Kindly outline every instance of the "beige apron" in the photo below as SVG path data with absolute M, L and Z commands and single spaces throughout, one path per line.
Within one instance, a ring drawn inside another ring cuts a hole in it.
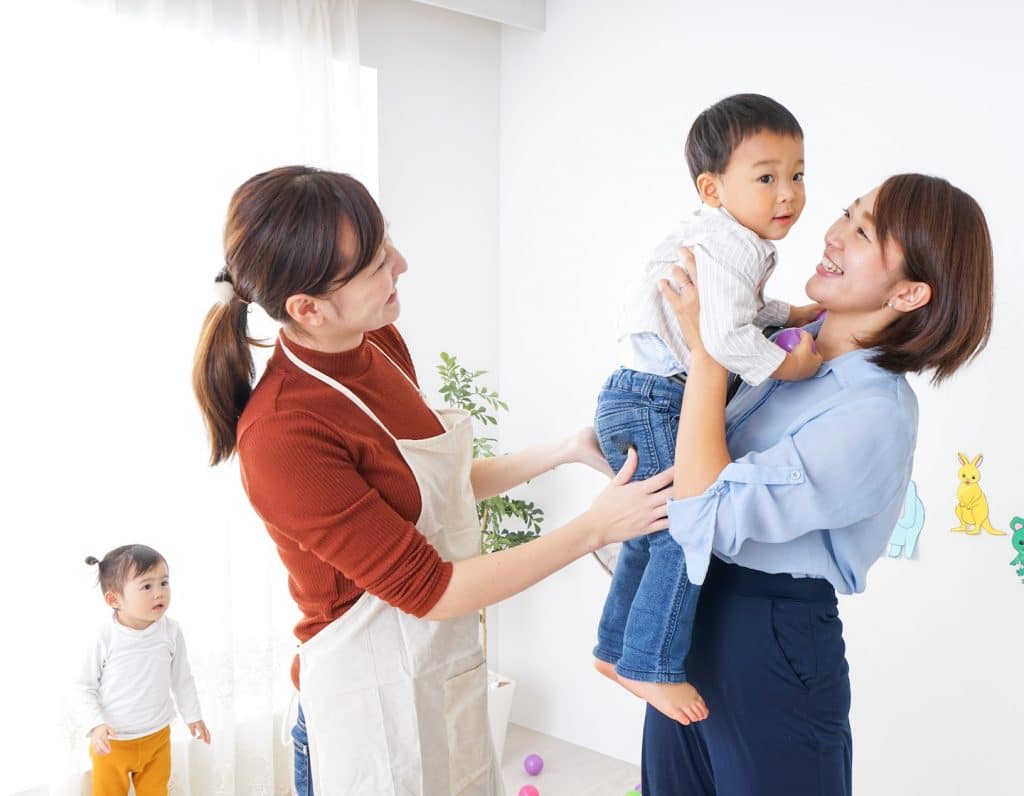
M 502 796 L 503 790 L 491 743 L 487 711 L 487 673 L 478 637 L 477 612 L 441 622 L 416 618 L 393 607 L 367 592 L 343 615 L 300 646 L 301 705 L 306 719 L 314 791 L 317 796 L 388 796 Z M 470 480 L 472 460 L 472 422 L 465 410 L 445 409 L 435 413 L 445 430 L 438 436 L 421 440 L 398 439 L 357 396 L 340 383 L 298 359 L 281 338 L 282 350 L 296 366 L 343 394 L 391 436 L 418 483 L 422 507 L 416 527 L 447 561 L 458 561 L 480 554 L 480 530 Z M 404 376 L 404 371 L 378 348 Z

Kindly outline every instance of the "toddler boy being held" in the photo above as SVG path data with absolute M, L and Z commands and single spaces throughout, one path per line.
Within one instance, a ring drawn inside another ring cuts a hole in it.
M 629 305 L 622 343 L 625 366 L 610 375 L 599 395 L 594 427 L 603 452 L 615 472 L 622 466 L 629 447 L 636 448 L 640 461 L 633 480 L 646 478 L 673 465 L 678 423 L 690 354 L 670 306 L 660 294 L 659 283 L 679 261 L 679 247 L 691 247 L 698 265 L 701 339 L 712 358 L 753 386 L 767 379 L 800 380 L 814 375 L 821 363 L 808 336 L 789 354 L 763 336 L 765 326 L 801 326 L 812 321 L 822 308 L 815 304 L 798 307 L 764 297 L 764 287 L 776 264 L 775 240 L 783 239 L 801 215 L 805 200 L 803 134 L 798 122 L 786 108 L 766 96 L 746 94 L 728 97 L 705 110 L 692 125 L 686 141 L 686 159 L 702 205 L 658 246 Z M 683 552 L 667 530 L 629 541 L 622 546 L 599 626 L 595 655 L 597 668 L 681 723 L 705 719 L 708 711 L 696 690 L 686 681 L 685 662 L 700 587 L 688 580 Z

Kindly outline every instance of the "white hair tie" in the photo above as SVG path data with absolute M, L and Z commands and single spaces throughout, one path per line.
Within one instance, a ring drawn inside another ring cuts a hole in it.
M 229 274 L 226 268 L 220 271 L 215 278 L 214 291 L 214 295 L 218 304 L 225 305 L 230 304 L 237 296 Z

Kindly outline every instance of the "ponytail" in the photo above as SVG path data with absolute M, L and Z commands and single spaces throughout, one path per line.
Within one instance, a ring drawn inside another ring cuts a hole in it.
M 215 278 L 218 302 L 206 315 L 193 363 L 193 389 L 209 432 L 212 466 L 226 460 L 237 451 L 237 424 L 252 391 L 255 368 L 250 346 L 267 344 L 249 337 L 247 323 L 249 302 L 257 304 L 277 323 L 288 323 L 287 298 L 298 293 L 321 297 L 346 282 L 370 263 L 385 237 L 385 225 L 380 210 L 366 188 L 351 176 L 304 166 L 287 166 L 258 174 L 243 183 L 231 197 L 224 234 L 224 268 Z M 352 251 L 345 253 L 338 239 L 342 227 L 354 237 Z
M 156 549 L 140 544 L 122 545 L 110 551 L 100 560 L 91 555 L 86 558 L 85 563 L 90 566 L 98 566 L 98 575 L 97 579 L 103 593 L 123 593 L 125 583 L 130 579 L 148 572 L 160 563 L 167 564 L 166 560 Z
M 229 458 L 235 452 L 237 422 L 251 394 L 255 368 L 250 345 L 259 343 L 249 338 L 247 327 L 248 305 L 235 296 L 231 301 L 214 305 L 208 313 L 204 322 L 197 347 L 193 367 L 193 388 L 207 427 L 211 447 L 210 466 L 215 465 Z

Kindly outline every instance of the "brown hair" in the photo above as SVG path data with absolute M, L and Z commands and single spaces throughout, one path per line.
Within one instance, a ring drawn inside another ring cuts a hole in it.
M 688 133 L 684 149 L 687 164 L 694 184 L 701 173 L 721 174 L 725 171 L 734 152 L 744 140 L 766 130 L 780 136 L 803 139 L 803 131 L 798 121 L 789 110 L 776 101 L 764 95 L 749 93 L 729 96 L 704 110 L 694 121 Z
M 385 225 L 379 208 L 364 186 L 349 175 L 300 166 L 289 166 L 258 174 L 239 186 L 230 201 L 224 235 L 225 266 L 215 280 L 231 283 L 235 297 L 212 307 L 204 322 L 194 360 L 192 385 L 210 435 L 212 466 L 225 460 L 235 452 L 237 423 L 251 393 L 255 369 L 250 345 L 267 345 L 249 337 L 247 325 L 248 303 L 256 303 L 273 319 L 284 324 L 289 321 L 284 303 L 295 294 L 322 296 L 344 284 L 369 264 L 384 239 Z M 345 258 L 338 243 L 343 229 L 356 236 L 355 256 Z
M 903 174 L 890 177 L 881 185 L 874 204 L 875 228 L 881 244 L 891 241 L 902 251 L 904 277 L 930 285 L 931 302 L 913 312 L 903 313 L 867 344 L 879 349 L 872 361 L 887 370 L 899 373 L 933 370 L 932 381 L 938 384 L 979 353 L 989 341 L 993 311 L 993 253 L 988 227 L 982 210 L 971 196 L 940 178 L 916 174 Z
M 92 566 L 98 565 L 98 582 L 104 594 L 111 592 L 122 594 L 126 582 L 134 577 L 145 574 L 161 563 L 166 564 L 164 557 L 153 548 L 138 543 L 119 547 L 110 551 L 100 560 L 90 556 L 85 559 L 86 564 Z

